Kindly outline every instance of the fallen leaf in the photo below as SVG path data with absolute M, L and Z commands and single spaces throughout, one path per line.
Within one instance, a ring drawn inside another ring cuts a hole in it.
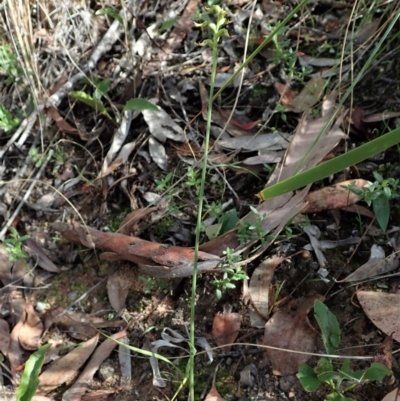
M 24 364 L 27 359 L 27 354 L 25 350 L 21 346 L 19 342 L 19 334 L 21 329 L 23 325 L 23 321 L 19 320 L 12 330 L 10 335 L 10 339 L 8 351 L 6 355 L 11 367 L 11 371 L 14 379 L 16 377 L 17 373 L 21 370 Z
M 131 234 L 135 235 L 138 230 L 138 223 L 146 217 L 159 209 L 159 206 L 155 206 L 151 207 L 141 208 L 128 213 L 120 224 L 118 232 L 125 235 L 131 235 Z
M 9 349 L 10 339 L 10 330 L 9 325 L 5 320 L 1 319 L 0 320 L 0 351 L 3 355 L 7 355 Z
M 158 166 L 161 170 L 168 171 L 169 166 L 168 161 L 168 159 L 165 148 L 159 141 L 152 137 L 150 137 L 148 142 L 149 144 L 149 151 L 150 155 L 153 160 Z
M 293 315 L 283 311 L 279 311 L 275 313 L 265 326 L 263 345 L 296 351 L 307 352 L 314 352 L 316 336 L 317 332 L 312 328 L 307 315 L 312 308 L 316 299 L 320 299 L 323 297 L 316 295 L 308 297 Z M 310 357 L 309 355 L 286 352 L 268 348 L 266 352 L 272 364 L 274 375 L 285 375 L 297 373 L 299 365 L 307 362 Z
M 400 401 L 400 387 L 397 387 L 385 396 L 382 400 L 383 401 Z
M 108 298 L 113 309 L 118 313 L 121 311 L 124 306 L 129 292 L 130 282 L 126 280 L 126 279 L 121 271 L 117 271 L 108 278 L 107 283 L 107 288 Z
M 78 371 L 86 362 L 94 350 L 98 342 L 99 334 L 78 346 L 67 354 L 48 365 L 46 370 L 39 376 L 39 385 L 38 392 L 41 393 L 46 394 L 63 384 L 71 381 L 76 376 Z
M 289 110 L 296 113 L 301 113 L 312 108 L 321 98 L 323 94 L 325 87 L 325 80 L 321 77 L 316 77 L 318 78 L 313 78 L 309 81 L 308 81 L 303 89 L 291 102 L 288 106 Z
M 158 106 L 159 110 L 157 111 L 143 110 L 142 113 L 145 120 L 149 128 L 150 133 L 160 142 L 163 143 L 168 139 L 170 139 L 179 142 L 184 142 L 185 138 L 183 130 L 162 108 Z
M 276 91 L 277 91 L 280 96 L 280 101 L 283 106 L 287 106 L 290 105 L 297 95 L 297 92 L 296 92 L 289 88 L 289 86 L 281 83 L 277 81 L 275 81 L 273 85 Z
M 234 138 L 234 137 L 226 139 L 219 139 L 216 143 L 222 147 L 235 150 L 238 149 L 242 149 L 242 151 L 257 151 L 261 149 L 276 150 L 286 149 L 288 147 L 291 136 L 290 134 L 280 133 L 273 134 L 247 135 L 243 136 Z
M 367 116 L 363 116 L 362 118 L 362 122 L 365 123 L 373 123 L 382 121 L 400 116 L 400 112 L 391 111 L 393 112 L 391 112 L 385 111 L 381 113 L 372 114 Z
M 30 238 L 24 241 L 23 248 L 33 259 L 41 268 L 45 270 L 50 272 L 59 273 L 60 269 L 54 264 L 46 254 L 42 247 L 36 242 Z
M 34 351 L 38 349 L 41 345 L 41 338 L 43 331 L 43 324 L 41 320 L 38 316 L 35 311 L 32 303 L 29 302 L 25 304 L 24 314 L 23 312 L 21 319 L 23 323 L 19 333 L 19 342 L 23 348 L 30 351 Z
M 87 390 L 89 384 L 93 378 L 96 372 L 105 359 L 109 357 L 111 353 L 118 344 L 114 340 L 120 340 L 127 335 L 126 328 L 120 332 L 113 335 L 106 339 L 94 352 L 85 368 L 76 381 L 62 396 L 62 401 L 80 401 Z
M 354 186 L 358 189 L 369 188 L 371 184 L 369 181 L 361 179 L 357 179 L 355 180 L 350 180 L 346 181 L 314 191 L 308 194 L 305 199 L 308 203 L 308 204 L 302 213 L 315 213 L 326 210 L 338 209 L 342 209 L 356 203 L 363 198 L 348 189 L 349 186 Z
M 400 294 L 391 294 L 382 292 L 366 291 L 358 291 L 357 296 L 361 306 L 368 317 L 376 327 L 389 336 L 392 336 L 394 340 L 400 342 L 400 322 L 399 318 L 400 302 Z
M 273 277 L 275 270 L 286 258 L 274 255 L 262 261 L 258 267 L 254 271 L 251 277 L 249 285 L 249 292 L 251 300 L 249 307 L 249 312 L 250 322 L 252 327 L 264 327 L 269 314 L 269 287 Z
M 216 343 L 220 348 L 222 352 L 229 352 L 239 333 L 240 328 L 241 324 L 241 317 L 239 313 L 235 313 L 229 312 L 224 311 L 223 314 L 219 313 L 216 314 L 213 321 L 212 331 L 212 335 Z
M 351 282 L 363 280 L 383 274 L 387 273 L 396 269 L 399 265 L 399 261 L 395 253 L 385 258 L 385 253 L 382 247 L 375 244 L 373 244 L 371 248 L 371 252 L 369 260 L 355 271 L 348 276 L 344 279 L 337 282 Z
M 205 399 L 205 401 L 226 401 L 225 399 L 221 397 L 217 390 L 215 386 L 212 386 L 212 387 L 207 395 Z
M 56 108 L 52 106 L 47 106 L 47 111 L 51 117 L 56 123 L 58 128 L 62 131 L 66 132 L 71 133 L 77 132 L 78 130 L 70 125 L 60 114 Z

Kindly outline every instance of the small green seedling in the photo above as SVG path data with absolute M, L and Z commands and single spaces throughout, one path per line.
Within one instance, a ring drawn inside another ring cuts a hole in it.
M 360 189 L 353 184 L 348 187 L 354 193 L 363 198 L 366 203 L 370 206 L 372 204 L 375 215 L 380 227 L 384 231 L 386 231 L 390 216 L 390 200 L 400 197 L 399 192 L 400 187 L 398 179 L 390 178 L 384 179 L 378 172 L 374 171 L 373 173 L 375 180 L 367 189 L 367 187 Z
M 9 259 L 12 263 L 20 259 L 28 259 L 29 255 L 22 249 L 22 245 L 25 240 L 29 239 L 29 236 L 27 235 L 20 237 L 17 231 L 14 227 L 10 227 L 10 238 L 4 240 L 5 245 L 6 244 L 9 255 Z
M 216 295 L 217 299 L 221 299 L 223 292 L 228 289 L 232 289 L 236 288 L 235 281 L 241 281 L 249 279 L 247 275 L 242 269 L 242 267 L 236 264 L 241 261 L 241 256 L 232 254 L 235 250 L 228 248 L 222 253 L 225 255 L 226 261 L 223 267 L 223 273 L 222 278 L 216 278 L 210 282 L 216 287 Z
M 316 367 L 312 368 L 307 365 L 300 365 L 297 376 L 306 391 L 311 392 L 315 392 L 323 382 L 331 388 L 331 392 L 325 397 L 325 401 L 355 401 L 354 399 L 344 396 L 344 393 L 354 388 L 357 384 L 368 381 L 381 380 L 386 376 L 390 375 L 391 371 L 382 364 L 378 363 L 372 363 L 368 369 L 351 371 L 350 364 L 350 360 L 346 359 L 340 368 L 336 370 L 330 357 L 322 357 Z M 340 341 L 340 328 L 335 315 L 331 313 L 327 306 L 317 299 L 314 304 L 314 311 L 316 319 L 321 331 L 324 344 L 327 354 L 333 354 L 339 345 Z

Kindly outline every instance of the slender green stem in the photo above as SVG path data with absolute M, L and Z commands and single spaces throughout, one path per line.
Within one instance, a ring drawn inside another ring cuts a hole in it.
M 195 322 L 196 300 L 197 275 L 198 267 L 198 258 L 201 230 L 203 203 L 205 188 L 210 137 L 212 113 L 214 86 L 217 71 L 218 51 L 218 37 L 214 37 L 211 77 L 210 88 L 207 116 L 206 132 L 204 144 L 204 152 L 201 179 L 201 183 L 199 193 L 198 212 L 196 229 L 194 265 L 192 281 L 191 302 L 190 327 L 190 333 L 189 342 L 190 346 L 189 369 L 189 401 L 195 401 L 194 392 L 194 359 L 196 354 L 195 343 Z

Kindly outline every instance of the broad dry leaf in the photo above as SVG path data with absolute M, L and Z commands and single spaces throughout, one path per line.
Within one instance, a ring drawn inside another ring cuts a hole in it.
M 286 149 L 288 147 L 291 136 L 290 134 L 282 133 L 273 134 L 247 135 L 243 136 L 234 138 L 222 139 L 216 142 L 219 146 L 229 149 L 234 149 L 232 150 L 242 149 L 242 151 L 257 151 L 261 149 L 278 150 Z
M 158 111 L 144 110 L 142 112 L 144 118 L 149 127 L 149 131 L 159 142 L 164 143 L 168 139 L 170 139 L 179 142 L 184 142 L 185 138 L 183 130 L 160 106 L 157 106 L 159 110 Z
M 367 188 L 371 185 L 367 180 L 359 179 L 346 181 L 314 191 L 308 194 L 305 199 L 308 203 L 307 207 L 301 212 L 306 213 L 315 213 L 326 210 L 337 209 L 342 209 L 356 203 L 361 200 L 361 197 L 348 189 L 349 186 L 353 186 L 360 190 Z
M 241 324 L 241 317 L 239 313 L 224 313 L 223 314 L 219 313 L 216 314 L 213 321 L 212 335 L 216 343 L 220 348 L 222 352 L 229 352 L 239 333 L 240 328 Z
M 156 211 L 161 207 L 158 206 L 151 207 L 141 208 L 128 213 L 120 224 L 118 232 L 125 235 L 131 235 L 131 234 L 135 235 L 138 229 L 138 223 L 150 214 Z
M 15 379 L 18 372 L 22 370 L 23 366 L 27 359 L 27 354 L 25 350 L 21 346 L 19 342 L 19 334 L 23 324 L 21 320 L 17 322 L 17 323 L 12 330 L 10 335 L 10 339 L 9 348 L 6 356 L 10 364 L 13 377 Z
M 217 390 L 215 386 L 213 385 L 206 397 L 205 400 L 206 401 L 226 401 L 225 399 L 221 397 Z
M 8 285 L 12 280 L 11 281 L 11 276 L 12 272 L 13 262 L 10 261 L 10 255 L 5 244 L 1 243 L 0 246 L 0 280 L 4 286 Z
M 385 258 L 384 249 L 374 243 L 371 248 L 371 252 L 370 259 L 366 263 L 361 266 L 355 271 L 341 281 L 346 282 L 352 282 L 357 281 L 364 280 L 371 277 L 375 277 L 379 275 L 387 273 L 396 269 L 399 265 L 399 261 L 396 254 L 393 254 Z
M 357 294 L 358 299 L 364 311 L 373 324 L 386 334 L 393 337 L 394 340 L 400 342 L 400 294 L 391 294 L 382 292 L 366 291 L 358 291 Z
M 42 247 L 35 241 L 29 238 L 24 242 L 23 248 L 33 259 L 41 268 L 47 271 L 55 273 L 59 273 L 60 269 L 54 264 L 46 254 Z
M 93 316 L 77 311 L 66 311 L 64 308 L 60 307 L 51 311 L 50 313 L 55 325 L 70 336 L 77 339 L 85 341 L 94 336 L 99 332 L 95 329 L 110 327 L 120 327 L 121 323 L 121 320 L 113 321 L 105 320 L 99 317 Z
M 167 171 L 168 169 L 169 164 L 168 163 L 168 159 L 165 148 L 159 141 L 152 137 L 150 137 L 149 140 L 149 152 L 153 160 L 162 170 Z
M 315 300 L 322 297 L 315 295 L 307 298 L 293 315 L 283 311 L 279 311 L 275 313 L 265 326 L 263 345 L 296 351 L 307 352 L 314 352 L 316 333 L 309 322 L 307 314 L 313 306 Z M 307 362 L 310 357 L 309 355 L 286 352 L 268 348 L 266 352 L 272 364 L 274 374 L 279 375 L 285 375 L 297 373 L 299 365 Z
M 51 117 L 56 123 L 58 128 L 62 131 L 70 133 L 73 133 L 78 131 L 79 130 L 73 127 L 61 116 L 56 108 L 52 106 L 47 106 L 47 111 Z
M 400 387 L 397 387 L 385 396 L 382 400 L 383 401 L 400 401 Z
M 296 92 L 289 88 L 289 86 L 281 83 L 279 81 L 275 81 L 273 85 L 275 89 L 278 93 L 281 96 L 280 101 L 283 106 L 287 106 L 290 105 L 293 100 L 297 96 L 297 92 Z
M 307 82 L 305 86 L 301 92 L 288 104 L 288 108 L 293 112 L 297 113 L 301 113 L 312 108 L 321 98 L 323 94 L 325 87 L 325 80 L 321 77 L 317 77 L 319 78 L 314 78 Z
M 64 356 L 58 359 L 49 365 L 48 365 L 46 370 L 39 376 L 39 382 L 38 393 L 46 394 L 63 384 L 69 382 L 74 379 L 77 374 L 79 369 L 84 365 L 94 350 L 98 342 L 99 334 L 98 334 L 86 342 L 81 344 Z
M 64 393 L 62 397 L 62 401 L 80 401 L 87 390 L 90 382 L 99 368 L 106 358 L 108 358 L 118 343 L 112 340 L 120 340 L 128 334 L 125 328 L 124 330 L 111 336 L 105 340 L 103 342 L 94 352 L 84 370 L 73 385 Z
M 129 292 L 129 288 L 131 283 L 127 280 L 125 276 L 121 271 L 117 271 L 108 278 L 107 283 L 107 288 L 108 298 L 113 309 L 118 313 L 121 311 L 125 304 L 127 296 Z
M 19 333 L 19 342 L 23 348 L 30 351 L 34 351 L 38 349 L 41 345 L 41 338 L 43 331 L 43 324 L 41 320 L 36 313 L 34 309 L 33 304 L 29 302 L 25 304 L 25 308 L 21 320 L 23 321 L 23 325 Z
M 3 355 L 7 355 L 9 349 L 10 339 L 10 330 L 9 325 L 5 320 L 1 319 L 0 320 L 0 351 Z
M 251 302 L 249 306 L 249 312 L 250 322 L 252 327 L 264 327 L 269 315 L 269 287 L 275 271 L 276 267 L 282 263 L 285 258 L 274 255 L 274 256 L 268 258 L 261 262 L 259 266 L 253 272 L 249 285 L 249 294 L 251 298 Z

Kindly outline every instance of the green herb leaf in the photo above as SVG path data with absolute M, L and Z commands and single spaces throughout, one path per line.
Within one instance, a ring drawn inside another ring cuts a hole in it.
M 320 301 L 316 299 L 314 306 L 315 317 L 319 326 L 321 330 L 324 344 L 326 350 L 328 354 L 333 354 L 338 347 L 340 342 L 340 329 L 339 324 L 334 314 L 332 314 L 326 305 Z
M 304 389 L 309 392 L 313 392 L 317 390 L 321 384 L 321 383 L 320 379 L 319 381 L 317 375 L 314 370 L 310 366 L 302 364 L 299 368 L 298 372 L 296 376 L 300 381 Z
M 50 344 L 46 344 L 40 348 L 30 356 L 25 366 L 24 372 L 22 376 L 21 381 L 18 387 L 16 394 L 16 401 L 30 401 L 35 394 L 39 384 L 38 376 L 39 376 L 41 368 L 43 364 L 45 355 L 47 351 L 50 347 Z
M 159 111 L 158 107 L 152 103 L 142 98 L 132 98 L 126 103 L 123 109 L 124 112 L 128 110 L 147 110 L 156 112 Z

